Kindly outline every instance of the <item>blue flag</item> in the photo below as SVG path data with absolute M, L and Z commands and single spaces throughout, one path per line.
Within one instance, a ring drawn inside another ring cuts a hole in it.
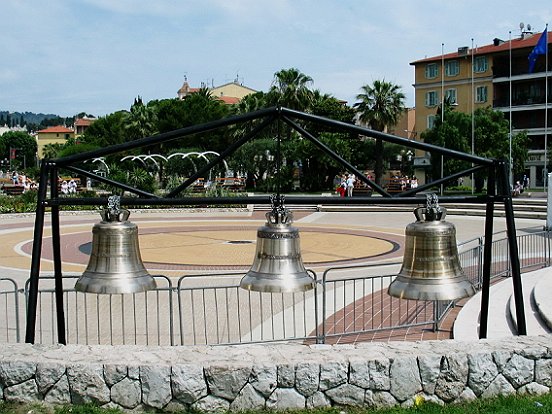
M 536 45 L 530 54 L 528 58 L 529 62 L 529 73 L 533 72 L 536 61 L 539 55 L 545 55 L 547 52 L 547 27 L 541 35 Z

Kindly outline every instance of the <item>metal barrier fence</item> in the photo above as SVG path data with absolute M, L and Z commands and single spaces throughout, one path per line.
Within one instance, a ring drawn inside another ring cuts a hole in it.
M 67 342 L 76 344 L 205 345 L 286 341 L 331 342 L 372 340 L 389 330 L 422 326 L 436 329 L 454 302 L 406 300 L 390 297 L 385 290 L 399 270 L 400 263 L 381 263 L 366 265 L 328 268 L 317 281 L 315 289 L 307 292 L 274 294 L 248 291 L 239 288 L 239 282 L 244 273 L 212 274 L 182 276 L 174 285 L 168 277 L 156 275 L 157 289 L 143 293 L 99 295 L 74 291 L 73 287 L 77 276 L 64 276 L 64 298 Z M 13 279 L 0 278 L 0 308 L 5 316 L 0 316 L 0 343 L 22 342 L 25 321 L 28 282 L 22 290 Z M 50 276 L 42 276 L 38 300 L 37 330 L 36 343 L 57 343 L 54 279 Z M 550 265 L 550 234 L 546 230 L 517 236 L 521 269 L 531 269 Z M 480 287 L 482 283 L 483 241 L 481 237 L 459 244 L 459 258 L 466 275 L 475 286 Z M 509 276 L 508 244 L 505 238 L 499 239 L 495 234 L 492 250 L 491 274 L 493 278 Z

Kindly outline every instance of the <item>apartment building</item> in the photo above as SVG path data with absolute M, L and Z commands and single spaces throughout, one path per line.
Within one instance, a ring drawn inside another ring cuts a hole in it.
M 415 79 L 416 135 L 433 126 L 439 105 L 446 97 L 455 106 L 455 110 L 470 113 L 480 107 L 489 106 L 503 112 L 506 118 L 512 121 L 512 133 L 526 130 L 531 140 L 525 173 L 530 177 L 531 185 L 543 185 L 545 153 L 545 146 L 550 150 L 552 143 L 546 138 L 552 138 L 552 110 L 552 78 L 550 61 L 546 70 L 546 56 L 538 56 L 534 70 L 529 74 L 529 55 L 541 37 L 541 33 L 522 32 L 520 36 L 507 40 L 495 38 L 492 43 L 478 47 L 460 46 L 456 52 L 443 54 L 418 60 L 411 63 L 415 70 Z M 425 154 L 418 152 L 415 163 L 420 169 L 429 168 L 432 163 Z M 548 110 L 547 134 L 545 134 L 545 110 Z M 547 45 L 552 41 L 552 35 L 548 32 Z M 546 98 L 546 83 L 548 83 L 548 98 Z M 547 155 L 548 166 L 550 161 Z

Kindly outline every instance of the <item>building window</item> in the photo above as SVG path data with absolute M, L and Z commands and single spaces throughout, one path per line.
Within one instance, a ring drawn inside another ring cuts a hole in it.
M 434 127 L 436 116 L 434 115 L 428 115 L 427 118 L 427 127 L 428 129 L 432 129 Z
M 457 76 L 459 73 L 459 65 L 458 61 L 454 60 L 446 62 L 445 67 L 445 72 L 446 76 Z
M 433 63 L 429 64 L 427 64 L 425 70 L 425 75 L 427 79 L 431 79 L 436 78 L 438 73 L 438 69 L 437 64 Z
M 474 62 L 474 69 L 473 67 L 474 72 L 479 73 L 486 72 L 488 68 L 487 57 L 485 56 L 478 56 L 480 57 L 475 57 Z
M 426 93 L 425 100 L 425 105 L 429 107 L 436 106 L 438 103 L 438 96 L 436 91 L 430 91 Z
M 478 103 L 482 103 L 487 102 L 487 86 L 481 86 L 476 88 L 476 102 Z
M 449 101 L 447 102 L 450 104 L 456 104 L 457 102 L 457 91 L 454 87 L 453 89 L 447 89 L 445 92 L 445 99 Z

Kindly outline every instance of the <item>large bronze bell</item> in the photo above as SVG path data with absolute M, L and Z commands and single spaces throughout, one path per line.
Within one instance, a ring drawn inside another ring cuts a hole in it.
M 388 293 L 392 296 L 408 299 L 423 300 L 453 300 L 465 297 L 471 296 L 475 293 L 475 289 L 466 276 L 460 264 L 456 241 L 456 233 L 454 225 L 444 220 L 447 210 L 437 205 L 437 195 L 429 195 L 426 208 L 420 207 L 414 210 L 417 221 L 406 226 L 406 237 L 404 258 L 401 270 L 388 289 Z
M 315 287 L 315 282 L 305 269 L 301 256 L 299 240 L 299 232 L 297 228 L 291 226 L 293 219 L 292 213 L 283 206 L 283 196 L 279 201 L 272 197 L 273 207 L 271 211 L 266 214 L 266 224 L 257 230 L 257 243 L 254 261 L 251 268 L 241 280 L 240 287 L 252 291 L 271 292 L 275 293 L 282 292 L 306 291 Z
M 143 265 L 140 253 L 138 239 L 138 230 L 136 224 L 127 221 L 130 214 L 128 210 L 119 208 L 119 201 L 110 197 L 110 206 L 100 212 L 103 220 L 93 226 L 93 236 L 91 256 L 87 267 L 85 271 L 75 284 L 75 290 L 83 292 L 106 294 L 141 292 L 156 288 L 156 282 Z

